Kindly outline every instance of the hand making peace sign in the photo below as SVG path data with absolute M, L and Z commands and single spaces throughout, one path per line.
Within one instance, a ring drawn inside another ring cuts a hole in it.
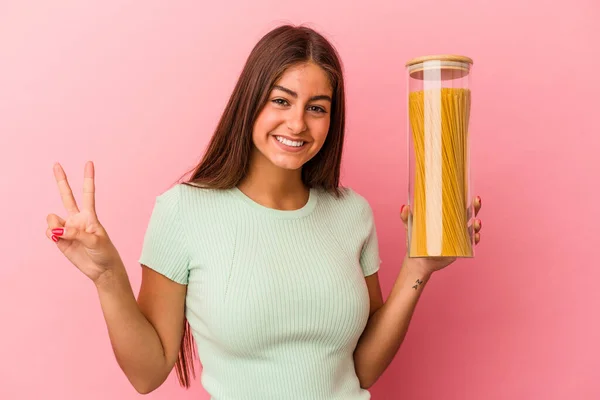
M 81 209 L 77 205 L 63 169 L 59 163 L 54 164 L 54 174 L 62 200 L 68 215 L 65 220 L 56 214 L 49 214 L 47 218 L 48 228 L 46 232 L 47 237 L 55 241 L 58 248 L 66 257 L 69 261 L 94 282 L 105 272 L 121 261 L 118 253 L 105 230 L 98 220 L 95 207 L 94 163 L 90 161 L 85 164 L 83 190 L 83 201 Z

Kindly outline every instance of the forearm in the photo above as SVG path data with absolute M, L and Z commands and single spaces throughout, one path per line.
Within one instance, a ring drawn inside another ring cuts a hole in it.
M 416 262 L 405 257 L 402 267 L 389 296 L 382 307 L 371 316 L 355 350 L 354 357 L 356 371 L 362 387 L 370 387 L 381 375 L 392 361 L 405 337 L 414 311 L 421 294 L 432 274 L 421 272 Z
M 117 362 L 135 389 L 140 392 L 149 392 L 162 383 L 168 374 L 166 361 L 162 344 L 156 330 L 143 314 L 138 305 L 125 269 L 122 264 L 112 269 L 109 274 L 99 279 L 96 285 L 101 306 L 106 323 L 110 340 Z

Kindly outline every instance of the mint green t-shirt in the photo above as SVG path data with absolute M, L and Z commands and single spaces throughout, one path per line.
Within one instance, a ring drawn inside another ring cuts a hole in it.
M 364 198 L 348 187 L 340 199 L 320 189 L 311 189 L 308 202 L 300 209 L 287 211 L 268 208 L 255 202 L 238 189 L 216 190 L 178 184 L 157 196 L 144 239 L 139 262 L 175 281 L 187 285 L 186 316 L 191 326 L 202 366 L 201 383 L 213 400 L 295 400 L 361 400 L 370 398 L 370 393 L 360 387 L 353 361 L 353 352 L 368 320 L 369 298 L 365 277 L 376 272 L 380 264 L 377 236 L 371 207 Z

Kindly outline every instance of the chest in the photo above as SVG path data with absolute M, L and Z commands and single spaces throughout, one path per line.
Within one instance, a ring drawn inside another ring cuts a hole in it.
M 317 343 L 333 351 L 355 345 L 367 322 L 369 306 L 369 297 L 359 263 L 360 247 L 340 246 L 341 237 L 336 237 L 328 230 L 317 226 L 313 229 L 299 228 L 291 224 L 274 226 L 256 226 L 250 230 L 239 227 L 225 239 L 229 245 L 219 247 L 219 251 L 205 252 L 194 257 L 188 289 L 188 306 L 198 319 L 206 337 L 219 342 L 222 348 L 231 353 L 253 353 L 266 355 L 277 350 L 278 346 L 308 346 Z

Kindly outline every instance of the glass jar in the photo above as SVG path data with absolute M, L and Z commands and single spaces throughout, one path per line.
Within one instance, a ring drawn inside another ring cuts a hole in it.
M 408 257 L 474 257 L 473 208 L 471 196 L 469 125 L 471 102 L 471 86 L 472 58 L 456 55 L 435 55 L 416 58 L 406 63 L 408 96 L 408 160 L 409 168 L 408 191 L 410 210 L 408 225 Z

